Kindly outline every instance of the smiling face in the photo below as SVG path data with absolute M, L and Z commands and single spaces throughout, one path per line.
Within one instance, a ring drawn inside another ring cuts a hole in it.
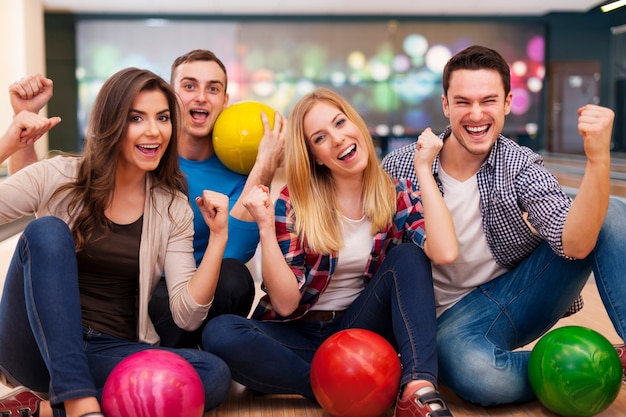
M 220 66 L 215 61 L 202 61 L 198 60 L 181 64 L 177 67 L 174 78 L 174 88 L 181 104 L 183 134 L 189 136 L 197 138 L 210 138 L 213 127 L 217 118 L 228 102 L 228 94 L 226 94 L 226 75 Z
M 455 140 L 462 149 L 472 156 L 485 159 L 489 153 L 492 146 L 503 129 L 506 115 L 510 114 L 512 96 L 510 92 L 506 95 L 500 74 L 496 70 L 484 69 L 474 70 L 463 69 L 454 71 L 451 75 L 447 95 L 442 96 L 444 114 L 449 120 L 452 131 L 452 135 L 449 140 Z
M 158 166 L 172 136 L 172 125 L 170 111 L 167 99 L 163 92 L 158 90 L 141 91 L 134 99 L 128 115 L 127 128 L 121 147 L 121 155 L 117 170 L 124 170 L 128 172 L 137 171 L 145 172 L 155 170 Z
M 326 101 L 317 101 L 306 114 L 303 120 L 303 131 L 312 154 L 317 164 L 323 165 L 328 168 L 335 179 L 342 177 L 348 177 L 352 178 L 357 175 L 362 175 L 368 163 L 368 154 L 365 144 L 365 139 L 357 126 L 336 106 Z

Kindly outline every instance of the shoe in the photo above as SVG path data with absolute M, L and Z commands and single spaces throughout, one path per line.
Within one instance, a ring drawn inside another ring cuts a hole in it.
M 453 417 L 452 412 L 448 409 L 439 392 L 432 387 L 429 386 L 419 389 L 405 400 L 398 398 L 395 409 L 394 417 Z
M 0 417 L 33 417 L 38 411 L 38 405 L 44 399 L 24 386 L 20 386 L 13 389 L 0 397 Z
M 626 346 L 622 345 L 617 345 L 615 346 L 616 352 L 617 352 L 621 362 L 624 373 L 624 380 L 626 383 Z

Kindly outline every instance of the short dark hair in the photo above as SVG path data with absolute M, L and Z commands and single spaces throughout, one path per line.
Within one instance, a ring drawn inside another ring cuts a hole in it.
M 170 82 L 173 86 L 175 75 L 176 70 L 181 64 L 197 61 L 212 61 L 218 64 L 218 65 L 223 71 L 225 75 L 226 82 L 225 89 L 227 88 L 228 77 L 226 68 L 224 64 L 212 51 L 203 49 L 195 49 L 185 54 L 180 56 L 174 60 L 171 67 Z
M 444 68 L 442 81 L 443 87 L 443 93 L 447 96 L 451 76 L 454 71 L 466 69 L 471 70 L 478 70 L 483 69 L 496 70 L 500 75 L 506 97 L 509 93 L 511 88 L 510 81 L 510 69 L 508 64 L 504 58 L 495 50 L 490 48 L 478 45 L 474 45 L 464 49 L 453 56 L 447 63 Z

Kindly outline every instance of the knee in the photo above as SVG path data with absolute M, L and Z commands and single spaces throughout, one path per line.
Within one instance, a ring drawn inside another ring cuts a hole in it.
M 430 269 L 430 261 L 421 248 L 413 243 L 403 243 L 390 250 L 386 257 L 391 259 L 389 260 L 396 261 L 394 260 L 400 261 L 404 263 L 408 262 L 418 264 L 422 263 L 427 264 Z
M 247 295 L 251 293 L 253 298 L 254 294 L 254 281 L 250 272 L 247 266 L 236 259 L 226 258 L 222 262 L 218 286 L 221 286 L 220 290 L 225 293 Z
M 532 400 L 534 396 L 527 377 L 527 358 L 520 357 L 514 358 L 515 353 L 494 348 L 479 350 L 461 346 L 457 346 L 454 352 L 440 349 L 439 354 L 439 374 L 441 381 L 463 399 L 484 406 L 490 406 L 522 402 Z M 520 352 L 521 357 L 525 354 Z M 520 363 L 516 364 L 517 359 Z
M 612 239 L 613 235 L 616 238 L 623 238 L 626 227 L 626 205 L 621 201 L 611 197 L 601 232 L 601 238 L 605 238 Z
M 63 243 L 70 244 L 74 249 L 74 243 L 72 235 L 68 225 L 62 220 L 56 217 L 50 216 L 46 216 L 34 220 L 29 223 L 23 231 L 23 235 L 27 238 L 30 247 L 36 246 L 47 247 L 51 250 Z
M 239 340 L 241 333 L 241 329 L 248 321 L 247 319 L 236 315 L 224 314 L 211 319 L 206 325 L 202 333 L 202 343 L 203 349 L 224 358 L 227 353 L 232 351 L 233 347 L 238 345 L 244 342 Z
M 53 232 L 62 234 L 70 232 L 69 226 L 62 220 L 56 217 L 50 216 L 45 216 L 33 220 L 25 227 L 24 233 L 37 233 L 41 231 L 49 233 Z

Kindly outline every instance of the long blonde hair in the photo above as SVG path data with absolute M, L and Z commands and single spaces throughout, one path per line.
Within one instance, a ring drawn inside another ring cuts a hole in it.
M 372 222 L 372 234 L 391 224 L 396 209 L 395 190 L 392 180 L 380 165 L 372 138 L 364 121 L 350 103 L 334 91 L 324 88 L 319 88 L 301 98 L 294 107 L 289 118 L 287 140 L 285 146 L 285 167 L 290 198 L 296 217 L 296 230 L 302 241 L 317 253 L 331 253 L 343 248 L 342 230 L 341 225 L 342 220 L 338 206 L 334 184 L 330 170 L 325 166 L 316 163 L 305 135 L 303 125 L 305 116 L 315 103 L 322 101 L 337 107 L 352 122 L 356 125 L 365 139 L 368 156 L 368 163 L 363 176 L 364 183 L 362 193 L 365 217 Z

